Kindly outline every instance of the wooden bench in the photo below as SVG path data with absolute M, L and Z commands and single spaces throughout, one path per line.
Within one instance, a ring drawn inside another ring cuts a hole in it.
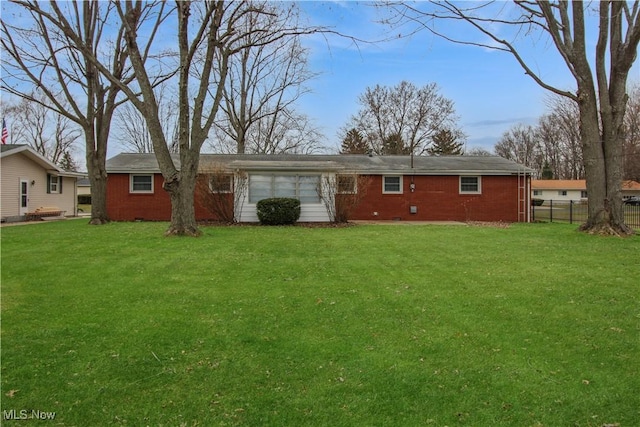
M 26 221 L 34 220 L 55 219 L 63 219 L 66 211 L 61 210 L 57 207 L 53 206 L 54 207 L 40 207 L 34 211 L 26 214 Z

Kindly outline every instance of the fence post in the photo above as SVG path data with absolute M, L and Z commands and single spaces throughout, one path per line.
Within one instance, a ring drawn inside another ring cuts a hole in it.
M 570 200 L 569 213 L 569 219 L 571 225 L 573 222 L 573 200 Z
M 531 221 L 535 223 L 535 205 L 532 201 L 531 206 Z
M 553 200 L 551 199 L 550 201 L 549 216 L 550 219 L 549 220 L 551 224 L 553 221 Z

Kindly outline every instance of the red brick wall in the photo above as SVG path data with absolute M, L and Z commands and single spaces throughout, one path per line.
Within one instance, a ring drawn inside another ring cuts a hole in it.
M 164 179 L 161 174 L 154 174 L 154 193 L 150 194 L 138 193 L 130 193 L 129 174 L 109 174 L 107 186 L 107 213 L 112 220 L 119 221 L 132 221 L 136 220 L 159 221 L 168 221 L 171 217 L 171 207 L 170 196 L 162 187 Z M 197 198 L 198 194 L 196 192 L 196 199 L 195 208 L 197 220 L 215 220 L 214 215 L 204 208 Z
M 390 220 L 399 219 L 405 221 L 494 221 L 518 222 L 518 181 L 516 176 L 482 176 L 481 181 L 482 194 L 459 194 L 459 176 L 418 176 L 414 177 L 415 191 L 410 192 L 411 176 L 405 176 L 403 180 L 403 194 L 382 194 L 382 176 L 371 176 L 366 196 L 352 212 L 349 219 L 356 220 Z M 117 221 L 150 220 L 170 221 L 171 211 L 170 197 L 162 188 L 163 178 L 159 173 L 154 176 L 154 194 L 130 194 L 129 189 L 129 174 L 110 174 L 108 178 L 107 193 L 107 210 L 110 218 Z M 215 215 L 203 207 L 196 192 L 196 219 L 201 220 L 216 220 Z M 410 214 L 410 206 L 417 206 L 417 214 Z
M 410 192 L 411 176 L 403 177 L 403 194 L 382 194 L 382 176 L 371 176 L 366 196 L 353 212 L 350 219 L 357 220 L 378 220 L 429 221 L 495 221 L 518 222 L 518 181 L 516 176 L 481 176 L 481 194 L 459 194 L 459 176 L 414 176 L 415 192 Z M 410 214 L 410 206 L 417 206 L 417 214 Z

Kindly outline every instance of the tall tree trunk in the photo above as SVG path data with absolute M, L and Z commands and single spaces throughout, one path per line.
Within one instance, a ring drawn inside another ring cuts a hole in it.
M 198 227 L 195 215 L 195 190 L 199 158 L 199 153 L 182 151 L 181 155 L 181 170 L 170 177 L 165 177 L 165 181 L 162 188 L 170 194 L 172 208 L 171 213 L 171 221 L 169 227 L 165 233 L 166 236 L 176 235 L 196 237 L 202 235 Z
M 85 129 L 86 141 L 86 160 L 88 173 L 91 189 L 91 216 L 90 225 L 101 225 L 110 221 L 107 213 L 106 186 L 107 182 L 106 161 L 106 143 L 102 148 L 94 143 L 95 137 L 92 133 L 93 129 Z

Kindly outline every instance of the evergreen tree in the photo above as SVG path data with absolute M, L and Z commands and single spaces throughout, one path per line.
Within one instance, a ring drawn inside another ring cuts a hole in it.
M 401 135 L 397 133 L 395 133 L 386 137 L 383 141 L 382 151 L 382 155 L 403 155 L 410 154 L 411 150 L 404 142 Z
M 78 166 L 75 160 L 71 155 L 69 151 L 65 151 L 62 156 L 58 164 L 64 171 L 71 172 L 78 172 Z
M 343 154 L 365 154 L 369 152 L 369 146 L 360 132 L 355 128 L 351 128 L 353 129 L 348 130 L 342 142 L 340 153 Z
M 427 153 L 434 156 L 447 155 L 462 155 L 464 150 L 464 143 L 459 141 L 459 135 L 457 135 L 449 129 L 440 129 L 432 138 L 432 145 L 427 149 Z
M 545 161 L 542 171 L 541 176 L 542 179 L 546 180 L 550 180 L 554 179 L 553 172 L 548 162 L 549 161 Z

